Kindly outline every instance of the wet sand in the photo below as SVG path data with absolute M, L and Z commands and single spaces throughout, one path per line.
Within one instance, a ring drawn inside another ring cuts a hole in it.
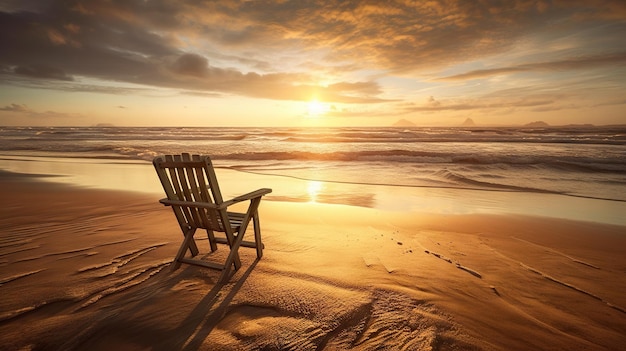
M 626 226 L 527 216 L 486 214 L 451 215 L 385 211 L 380 209 L 328 204 L 263 201 L 260 211 L 265 249 L 263 258 L 257 261 L 254 249 L 241 248 L 243 266 L 224 286 L 217 283 L 220 272 L 186 265 L 172 272 L 169 265 L 183 238 L 170 210 L 158 204 L 159 195 L 80 188 L 41 181 L 24 175 L 1 173 L 0 188 L 3 198 L 0 220 L 0 348 L 10 350 L 86 349 L 95 350 L 594 350 L 618 350 L 626 343 Z M 227 252 L 223 246 L 213 255 L 200 232 L 197 237 L 203 259 L 218 260 Z

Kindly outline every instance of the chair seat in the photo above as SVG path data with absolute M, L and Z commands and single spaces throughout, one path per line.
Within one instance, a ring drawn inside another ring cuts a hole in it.
M 231 228 L 236 231 L 238 231 L 242 224 L 245 216 L 245 213 L 233 212 L 228 212 L 228 216 L 230 220 Z
M 239 235 L 240 231 L 245 215 L 244 213 L 232 212 L 228 212 L 229 217 L 230 219 L 231 227 L 234 233 L 233 234 L 235 238 Z M 260 249 L 264 249 L 264 245 L 262 242 L 258 243 L 254 241 L 250 241 L 242 240 L 240 245 L 244 247 L 249 247 L 254 248 L 260 245 Z M 228 242 L 225 236 L 223 237 L 216 237 L 214 238 L 217 243 L 227 244 Z

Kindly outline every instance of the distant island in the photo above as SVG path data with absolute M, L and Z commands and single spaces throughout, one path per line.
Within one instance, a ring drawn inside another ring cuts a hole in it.
M 473 119 L 468 117 L 461 124 L 457 124 L 456 127 L 475 127 L 500 128 L 550 128 L 560 128 L 564 127 L 573 128 L 589 128 L 596 127 L 596 125 L 587 123 L 585 124 L 558 124 L 552 125 L 544 121 L 539 120 L 524 124 L 477 124 Z M 407 119 L 399 119 L 390 126 L 397 127 L 409 128 L 412 127 L 418 127 L 419 125 Z M 617 124 L 613 125 L 603 125 L 607 127 L 626 127 L 626 125 L 620 125 Z M 447 126 L 451 128 L 455 126 Z
M 545 127 L 549 127 L 550 125 L 543 121 L 536 121 L 534 122 L 528 123 L 524 125 L 524 127 L 541 128 Z
M 417 125 L 408 120 L 404 119 L 400 119 L 393 124 L 394 127 L 413 127 Z
M 467 118 L 461 125 L 465 127 L 471 127 L 476 125 L 474 121 L 470 118 Z

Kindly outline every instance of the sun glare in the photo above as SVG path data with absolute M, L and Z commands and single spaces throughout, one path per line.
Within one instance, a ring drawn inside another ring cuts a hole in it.
M 309 181 L 307 185 L 307 192 L 309 196 L 309 202 L 311 202 L 315 203 L 317 200 L 317 198 L 321 191 L 323 187 L 323 186 L 322 182 L 316 181 Z
M 316 99 L 312 99 L 308 104 L 308 115 L 311 117 L 318 117 L 327 113 L 330 109 L 328 105 L 328 104 L 320 102 Z

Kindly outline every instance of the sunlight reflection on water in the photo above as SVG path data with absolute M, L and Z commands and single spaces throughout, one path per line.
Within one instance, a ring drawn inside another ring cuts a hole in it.
M 308 201 L 313 202 L 317 202 L 318 196 L 320 193 L 323 187 L 323 183 L 319 181 L 308 181 L 307 184 L 307 192 L 309 196 L 310 200 Z

